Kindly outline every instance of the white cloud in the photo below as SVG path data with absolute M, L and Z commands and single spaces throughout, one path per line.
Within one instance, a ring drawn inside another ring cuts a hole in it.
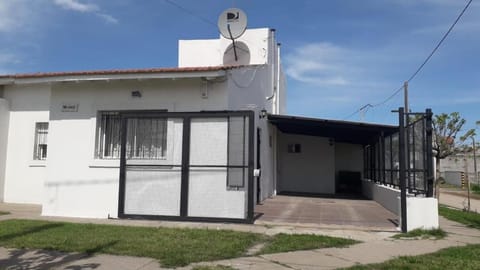
M 68 10 L 72 10 L 80 12 L 94 12 L 99 10 L 98 6 L 97 6 L 93 4 L 87 4 L 79 2 L 76 0 L 54 0 L 55 4 L 62 7 L 63 8 Z
M 409 56 L 394 57 L 398 50 L 398 46 L 373 47 L 360 49 L 356 48 L 349 48 L 326 42 L 318 42 L 296 47 L 293 52 L 286 55 L 285 59 L 286 73 L 290 78 L 303 83 L 327 89 L 332 89 L 333 93 L 338 93 L 338 89 L 344 89 L 367 88 L 370 92 L 374 89 L 388 87 L 382 77 L 386 72 L 384 67 L 396 62 L 399 63 L 403 62 Z M 390 71 L 394 73 L 395 69 Z
M 99 6 L 91 3 L 83 3 L 78 0 L 54 0 L 54 4 L 63 8 L 67 10 L 70 10 L 83 13 L 90 13 L 94 14 L 100 18 L 102 18 L 105 22 L 113 24 L 117 24 L 119 22 L 116 18 L 109 14 L 102 12 Z
M 316 85 L 346 85 L 350 83 L 348 79 L 348 73 L 351 72 L 350 68 L 344 65 L 345 58 L 351 54 L 348 50 L 329 43 L 314 43 L 296 48 L 292 54 L 286 56 L 286 73 L 295 80 Z
M 33 15 L 31 13 L 31 8 L 29 8 L 29 1 L 19 0 L 17 1 L 0 1 L 0 33 L 5 32 L 15 32 L 29 24 Z
M 105 20 L 107 23 L 116 24 L 119 22 L 118 19 L 117 19 L 112 16 L 108 14 L 100 13 L 96 13 L 96 15 Z

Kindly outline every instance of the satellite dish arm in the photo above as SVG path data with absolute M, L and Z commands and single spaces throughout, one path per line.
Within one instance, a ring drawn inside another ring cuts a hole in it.
M 232 41 L 233 49 L 234 51 L 235 61 L 238 61 L 238 58 L 236 49 L 235 40 L 232 35 L 230 27 L 230 24 L 227 24 L 227 28 L 230 36 L 230 38 Z

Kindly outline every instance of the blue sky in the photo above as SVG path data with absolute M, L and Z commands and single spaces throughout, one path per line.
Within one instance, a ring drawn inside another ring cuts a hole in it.
M 217 38 L 219 34 L 215 25 L 219 14 L 225 9 L 234 6 L 243 9 L 249 17 L 248 28 L 269 27 L 277 29 L 278 41 L 282 43 L 282 57 L 288 85 L 288 114 L 343 119 L 365 104 L 378 104 L 402 85 L 425 59 L 467 2 L 460 0 L 344 0 L 335 1 L 301 0 L 295 1 L 259 0 L 171 0 L 199 16 L 193 16 L 163 0 L 0 0 L 0 74 L 32 72 L 130 68 L 173 67 L 177 65 L 177 40 L 184 39 Z M 466 128 L 475 127 L 475 122 L 480 119 L 480 4 L 474 1 L 457 26 L 434 56 L 421 72 L 410 84 L 410 106 L 413 111 L 422 111 L 428 106 L 436 113 L 458 111 L 467 119 Z M 347 120 L 387 123 L 396 123 L 397 116 L 389 111 L 403 105 L 403 96 L 399 94 L 381 106 L 370 109 L 363 114 L 355 114 Z

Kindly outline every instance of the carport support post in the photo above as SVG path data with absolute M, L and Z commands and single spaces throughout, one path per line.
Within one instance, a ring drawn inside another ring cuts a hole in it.
M 406 164 L 405 141 L 405 117 L 404 108 L 400 107 L 398 111 L 399 113 L 399 177 L 401 194 L 400 198 L 401 206 L 401 229 L 403 233 L 407 233 L 407 219 L 406 196 Z

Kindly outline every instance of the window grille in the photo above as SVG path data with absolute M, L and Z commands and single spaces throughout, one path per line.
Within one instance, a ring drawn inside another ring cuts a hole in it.
M 126 151 L 127 158 L 132 159 L 164 159 L 166 155 L 167 131 L 167 118 L 130 118 L 127 123 L 128 129 Z M 121 151 L 121 118 L 119 112 L 100 112 L 98 118 L 97 131 L 96 158 L 103 159 L 119 159 Z
M 34 155 L 33 159 L 36 160 L 46 160 L 47 156 L 47 146 L 48 126 L 48 122 L 37 122 L 35 126 L 35 138 L 34 151 Z
M 103 159 L 120 159 L 120 147 L 121 143 L 120 138 L 121 118 L 118 112 L 100 112 L 97 118 L 97 135 L 96 154 L 96 158 Z

